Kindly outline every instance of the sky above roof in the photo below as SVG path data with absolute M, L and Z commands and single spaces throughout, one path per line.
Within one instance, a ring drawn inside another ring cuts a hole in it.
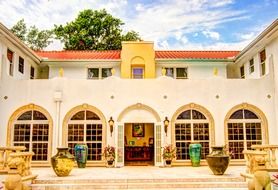
M 154 41 L 155 45 L 155 49 L 182 50 L 241 50 L 278 17 L 278 0 L 69 0 L 0 0 L 0 10 L 3 10 L 0 16 L 0 20 L 6 27 L 10 28 L 19 20 L 23 18 L 28 26 L 35 25 L 41 29 L 49 29 L 53 28 L 54 24 L 65 24 L 75 19 L 80 11 L 87 9 L 92 9 L 96 10 L 105 8 L 111 14 L 115 17 L 119 18 L 126 24 L 122 27 L 124 31 L 134 30 L 138 32 L 144 41 Z M 46 49 L 48 50 L 57 50 L 62 49 L 62 45 L 57 40 Z

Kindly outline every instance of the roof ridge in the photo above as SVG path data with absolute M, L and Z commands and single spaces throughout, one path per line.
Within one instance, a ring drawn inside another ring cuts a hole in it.
M 240 52 L 240 50 L 155 50 L 155 52 Z

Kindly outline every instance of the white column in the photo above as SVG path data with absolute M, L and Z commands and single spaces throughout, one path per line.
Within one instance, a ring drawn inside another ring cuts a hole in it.
M 56 104 L 56 108 L 55 123 L 53 129 L 53 143 L 52 154 L 55 154 L 56 152 L 56 148 L 62 146 L 62 126 L 60 124 L 60 110 L 62 99 L 62 92 L 60 91 L 56 91 L 54 94 L 54 100 Z

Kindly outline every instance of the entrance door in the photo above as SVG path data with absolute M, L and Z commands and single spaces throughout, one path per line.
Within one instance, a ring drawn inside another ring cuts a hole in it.
M 125 123 L 124 128 L 124 156 L 125 164 L 123 165 L 134 166 L 145 166 L 154 165 L 154 124 L 152 123 Z

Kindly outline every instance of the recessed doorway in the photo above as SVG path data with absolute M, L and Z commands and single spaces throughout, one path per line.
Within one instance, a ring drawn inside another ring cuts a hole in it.
M 154 131 L 154 124 L 152 123 L 125 123 L 124 128 L 124 140 L 125 148 L 124 146 L 125 160 L 125 165 L 128 166 L 153 166 L 154 164 Z

